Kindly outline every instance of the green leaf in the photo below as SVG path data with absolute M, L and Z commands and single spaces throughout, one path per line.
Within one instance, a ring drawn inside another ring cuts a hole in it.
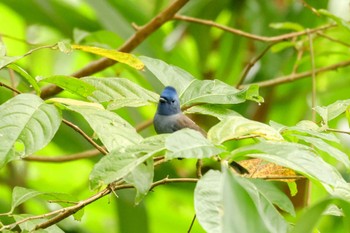
M 120 52 L 116 50 L 112 49 L 106 49 L 97 47 L 81 45 L 71 45 L 71 48 L 76 50 L 80 50 L 98 55 L 103 56 L 108 58 L 128 65 L 136 69 L 141 70 L 145 67 L 141 60 L 138 59 L 138 58 L 131 54 L 123 52 Z
M 268 25 L 272 28 L 277 29 L 284 29 L 297 31 L 301 31 L 305 30 L 303 26 L 297 23 L 291 22 L 281 22 L 277 23 L 271 23 Z
M 24 232 L 37 232 L 38 230 L 34 231 L 34 230 L 36 226 L 37 225 L 47 221 L 49 220 L 44 218 L 42 219 L 33 219 L 29 221 L 26 221 L 20 224 L 19 225 L 23 233 Z M 44 229 L 39 230 L 39 232 L 42 233 L 64 233 L 64 231 L 60 229 L 57 225 L 51 225 L 51 226 Z M 13 215 L 15 221 L 20 221 L 26 218 L 33 216 L 34 215 L 23 214 L 21 215 Z
M 338 205 L 343 210 L 344 214 L 344 226 L 345 224 L 344 232 L 350 232 L 350 204 L 349 202 L 337 197 L 330 197 L 328 198 L 323 200 L 312 206 L 305 211 L 300 217 L 296 223 L 292 233 L 312 233 L 317 224 L 324 213 L 327 207 L 331 205 L 333 203 Z
M 288 209 L 294 212 L 292 203 L 281 191 L 274 187 L 266 181 L 250 179 L 250 180 L 243 178 L 237 177 L 231 173 L 229 175 L 237 181 L 247 192 L 250 197 L 254 203 L 258 213 L 263 223 L 268 230 L 268 232 L 273 232 L 277 233 L 282 232 L 287 232 L 287 223 L 279 212 L 274 206 L 274 204 L 280 204 L 284 206 L 288 205 Z
M 295 42 L 289 41 L 283 41 L 285 42 L 281 42 L 276 44 L 271 47 L 271 50 L 273 53 L 277 53 L 282 51 L 288 48 L 293 47 L 295 46 Z
M 260 103 L 264 102 L 264 101 L 263 97 L 259 95 L 259 85 L 256 85 L 252 84 L 251 86 L 250 84 L 246 90 L 245 95 L 245 99 L 248 100 L 254 101 L 258 103 Z
M 154 171 L 153 158 L 149 158 L 149 159 L 142 163 L 136 167 L 131 172 L 128 176 L 126 176 L 124 180 L 128 183 L 132 184 L 135 187 L 136 191 L 135 204 L 139 204 L 146 195 L 151 187 L 153 181 L 154 175 Z
M 325 124 L 327 125 L 329 121 L 337 117 L 346 111 L 346 110 L 350 105 L 350 99 L 346 100 L 339 100 L 327 106 L 319 106 L 315 107 L 315 111 L 321 116 Z
M 240 90 L 237 89 L 219 80 L 193 80 L 186 88 L 180 96 L 180 101 L 182 104 L 182 106 L 189 106 L 198 103 L 221 104 L 237 104 L 246 101 L 247 97 L 255 100 L 259 100 L 260 98 L 256 96 L 257 89 L 253 87 Z
M 19 66 L 15 64 L 9 64 L 7 67 L 15 71 L 27 80 L 31 85 L 34 89 L 36 91 L 37 95 L 40 95 L 41 91 L 41 90 L 35 79 L 30 75 L 22 68 Z
M 343 152 L 335 147 L 332 146 L 326 142 L 321 139 L 313 137 L 304 136 L 298 135 L 294 135 L 298 138 L 316 147 L 317 149 L 325 152 L 330 156 L 334 158 L 340 162 L 344 164 L 347 169 L 350 169 L 350 161 L 348 155 Z
M 216 144 L 220 144 L 226 141 L 230 140 L 239 139 L 240 137 L 249 135 L 254 136 L 258 136 L 270 140 L 280 141 L 283 140 L 282 136 L 273 128 L 265 124 L 247 119 L 243 117 L 237 116 L 232 116 L 227 118 L 220 122 L 216 125 L 211 128 L 208 133 L 208 138 Z
M 223 211 L 222 194 L 223 178 L 221 172 L 212 170 L 210 170 L 202 176 L 196 185 L 194 193 L 194 205 L 197 219 L 200 224 L 206 232 L 218 233 L 222 232 L 222 222 L 221 218 Z
M 223 149 L 217 147 L 204 137 L 200 132 L 190 129 L 183 129 L 170 134 L 166 140 L 165 145 L 168 151 L 165 156 L 167 160 L 175 158 L 196 158 L 200 159 L 204 158 L 208 158 L 224 151 Z
M 255 232 L 258 228 L 260 233 L 275 232 L 287 232 L 282 230 L 282 229 L 286 228 L 280 225 L 280 218 L 276 219 L 276 213 L 271 214 L 273 206 L 268 204 L 264 198 L 255 191 L 254 196 L 252 192 L 253 187 L 245 187 L 245 183 L 250 186 L 246 179 L 240 179 L 233 174 L 228 169 L 224 169 L 222 198 L 223 214 L 223 230 L 219 232 L 233 232 L 248 233 Z
M 155 59 L 149 57 L 141 56 L 140 58 L 143 62 L 149 71 L 151 71 L 160 82 L 165 86 L 173 86 L 177 91 L 180 96 L 185 89 L 190 83 L 190 82 L 194 80 L 194 77 L 190 74 L 184 70 L 172 65 L 169 65 L 161 60 Z
M 338 183 L 344 183 L 345 181 L 336 169 L 324 161 L 318 156 L 313 152 L 311 148 L 300 144 L 285 142 L 272 142 L 262 141 L 262 142 L 237 149 L 238 150 L 233 151 L 233 154 L 243 153 L 250 157 L 259 158 L 294 170 L 319 181 L 326 187 L 330 193 L 333 190 L 329 188 L 334 186 Z M 263 152 L 258 154 L 257 151 Z
M 47 104 L 41 99 L 38 96 L 30 94 L 20 94 L 9 100 L 0 106 L 0 140 L 1 144 L 0 151 L 0 167 L 1 167 L 8 162 L 19 157 L 24 157 L 33 153 L 47 145 L 51 140 L 60 126 L 61 120 L 61 114 L 55 106 Z
M 94 131 L 105 146 L 110 151 L 117 147 L 126 146 L 139 143 L 143 139 L 130 124 L 118 115 L 116 113 L 89 106 L 68 106 L 67 108 L 78 113 L 82 115 L 89 124 Z
M 221 105 L 209 104 L 204 104 L 200 105 L 196 105 L 191 107 L 184 112 L 184 113 L 189 114 L 200 114 L 213 116 L 217 118 L 222 121 L 223 120 L 232 116 L 241 116 L 240 114 L 230 109 L 228 109 Z
M 16 61 L 21 59 L 22 58 L 24 57 L 22 56 L 10 56 L 12 57 L 6 56 L 0 56 L 0 70 L 10 64 L 16 62 Z
M 289 127 L 285 127 L 283 130 L 283 134 L 290 133 L 295 134 L 295 133 L 303 135 L 305 135 L 305 134 L 320 138 L 325 140 L 332 141 L 338 143 L 339 143 L 339 140 L 334 134 L 321 132 L 323 131 L 323 128 L 321 128 L 315 123 L 311 121 L 306 120 L 302 120 L 304 121 L 300 121 L 296 126 Z
M 75 94 L 79 95 L 83 97 L 87 97 L 91 95 L 95 90 L 95 88 L 91 85 L 79 79 L 73 77 L 61 75 L 56 75 L 48 77 L 47 77 L 40 80 L 40 82 L 45 82 L 54 84 L 74 94 Z
M 164 149 L 163 148 L 156 151 L 153 151 L 144 155 L 140 155 L 141 152 L 136 153 L 130 152 L 122 152 L 119 150 L 115 150 L 111 151 L 108 155 L 104 156 L 94 167 L 89 177 L 91 189 L 95 189 L 101 187 L 99 186 L 105 185 L 126 177 L 128 175 L 141 164 L 150 158 Z
M 12 213 L 16 207 L 17 207 L 26 201 L 30 199 L 39 195 L 43 194 L 42 192 L 34 190 L 21 187 L 14 187 L 12 194 L 12 201 L 10 213 Z
M 159 95 L 145 89 L 131 81 L 127 79 L 119 78 L 95 78 L 89 77 L 87 78 L 83 78 L 84 81 L 95 87 L 96 91 L 93 92 L 88 99 L 95 102 L 104 103 L 108 103 L 107 109 L 114 110 L 125 106 L 132 107 L 138 107 L 142 106 L 147 105 L 151 102 L 158 102 Z
M 249 182 L 253 184 L 257 189 L 259 193 L 271 203 L 275 205 L 282 210 L 292 215 L 293 216 L 295 216 L 295 212 L 294 207 L 290 199 L 279 189 L 274 185 L 271 182 L 259 179 L 249 179 Z
M 328 11 L 324 9 L 319 9 L 317 12 L 320 14 L 325 16 L 333 20 L 340 26 L 349 31 L 350 31 L 350 27 L 349 23 L 341 18 L 337 17 L 336 15 L 332 14 Z

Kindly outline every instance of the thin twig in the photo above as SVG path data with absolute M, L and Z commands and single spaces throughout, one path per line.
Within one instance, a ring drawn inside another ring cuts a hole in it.
M 118 49 L 118 51 L 125 52 L 130 52 L 134 49 L 140 44 L 150 35 L 168 21 L 173 18 L 176 12 L 180 10 L 189 0 L 176 0 L 165 9 L 143 26 L 140 26 L 136 32 Z M 71 76 L 78 78 L 88 76 L 103 70 L 115 64 L 116 62 L 110 59 L 106 58 L 102 58 L 92 62 L 85 66 L 85 67 L 74 73 Z M 63 90 L 55 85 L 50 85 L 42 89 L 41 96 L 44 100 L 45 99 L 59 93 Z
M 336 129 L 328 128 L 325 130 L 338 133 L 347 134 L 349 134 L 350 136 L 350 131 L 345 131 Z
M 21 92 L 14 88 L 1 82 L 0 81 L 0 86 L 2 86 L 12 91 L 17 94 L 21 94 Z
M 194 223 L 196 219 L 196 214 L 194 214 L 194 216 L 192 220 L 189 228 L 187 232 L 190 233 L 194 224 Z
M 239 87 L 244 81 L 247 75 L 251 69 L 255 64 L 258 61 L 264 56 L 275 43 L 270 43 L 259 55 L 251 60 L 245 67 L 240 78 L 239 79 L 238 84 L 237 82 L 236 87 Z
M 311 68 L 312 86 L 312 121 L 315 122 L 316 122 L 316 109 L 315 111 L 316 103 L 316 81 L 315 66 L 314 51 L 313 47 L 313 43 L 312 38 L 310 33 L 308 33 L 309 44 L 310 54 Z M 309 29 L 306 30 L 309 32 Z
M 317 36 L 318 35 L 327 39 L 333 42 L 334 42 L 338 43 L 347 47 L 350 47 L 350 44 L 347 43 L 331 37 L 321 32 L 317 32 Z
M 67 125 L 83 136 L 84 138 L 98 150 L 103 154 L 105 155 L 109 153 L 104 149 L 104 148 L 100 146 L 95 142 L 82 130 L 77 126 L 70 122 L 64 119 L 61 121 Z
M 254 40 L 265 42 L 278 42 L 294 38 L 300 36 L 308 34 L 308 32 L 306 31 L 302 31 L 294 32 L 272 37 L 261 36 L 249 33 L 233 28 L 220 24 L 214 22 L 210 20 L 207 20 L 190 17 L 189 16 L 175 15 L 173 19 L 180 20 L 195 23 L 197 23 L 209 26 L 218 28 L 231 33 L 248 38 Z M 309 33 L 313 33 L 331 28 L 337 26 L 337 25 L 333 23 L 334 24 L 329 24 L 309 30 Z
M 283 76 L 275 78 L 275 79 L 252 83 L 253 84 L 259 85 L 261 87 L 265 87 L 274 86 L 285 83 L 293 82 L 293 81 L 311 76 L 314 71 L 315 75 L 326 71 L 335 70 L 339 68 L 349 66 L 350 64 L 350 60 L 346 60 L 335 64 L 315 69 L 316 70 L 311 70 L 299 73 L 287 75 L 288 76 Z M 240 89 L 244 88 L 252 84 L 244 84 L 239 86 Z

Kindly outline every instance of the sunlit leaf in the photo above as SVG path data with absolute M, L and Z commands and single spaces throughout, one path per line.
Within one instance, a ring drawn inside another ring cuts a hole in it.
M 83 106 L 92 107 L 97 109 L 104 110 L 104 108 L 101 104 L 97 103 L 93 103 L 79 100 L 68 98 L 51 98 L 45 101 L 48 103 L 58 103 L 70 106 Z
M 295 42 L 287 41 L 283 42 L 281 42 L 276 44 L 271 47 L 271 51 L 275 53 L 281 52 L 282 51 L 288 48 L 294 47 L 295 46 Z
M 45 82 L 54 84 L 74 94 L 75 94 L 79 95 L 83 97 L 87 97 L 91 95 L 95 90 L 94 86 L 83 81 L 79 79 L 73 77 L 61 75 L 56 75 L 44 78 L 43 78 L 39 81 L 41 82 Z
M 0 106 L 0 140 L 1 144 L 0 151 L 0 167 L 1 167 L 8 162 L 19 157 L 24 157 L 33 153 L 47 145 L 51 140 L 55 134 L 61 122 L 61 114 L 55 106 L 46 103 L 36 95 L 28 94 L 20 94 L 9 100 Z
M 136 69 L 141 70 L 144 68 L 144 65 L 141 60 L 140 60 L 133 55 L 128 53 L 120 52 L 116 50 L 111 49 L 107 49 L 96 47 L 81 45 L 71 45 L 72 49 L 86 51 L 84 52 L 89 52 L 94 54 L 106 57 L 119 62 L 122 63 L 126 64 Z
M 89 97 L 89 99 L 95 102 L 104 103 L 108 103 L 107 108 L 111 110 L 127 106 L 130 107 L 137 107 L 147 105 L 151 102 L 157 102 L 159 97 L 160 96 L 142 87 L 127 79 L 119 78 L 97 78 L 89 77 L 81 79 L 85 82 L 91 85 L 96 89 Z
M 117 147 L 126 146 L 133 144 L 136 144 L 142 140 L 142 138 L 130 124 L 118 115 L 116 113 L 89 106 L 68 106 L 67 108 L 80 114 L 84 117 L 91 127 L 95 132 L 99 138 L 109 151 Z
M 10 64 L 15 62 L 24 57 L 22 56 L 11 56 L 13 57 L 5 56 L 0 56 L 0 69 L 4 68 L 5 67 Z
M 208 140 L 199 132 L 191 129 L 182 129 L 184 130 L 177 131 L 171 134 L 166 140 L 165 145 L 168 151 L 166 154 L 166 158 L 169 160 L 175 158 L 208 158 L 221 152 L 223 152 L 223 149 L 219 148 L 214 145 Z
M 232 116 L 227 118 L 220 122 L 216 125 L 211 128 L 208 133 L 208 138 L 215 143 L 219 143 L 219 144 L 228 140 L 232 140 L 239 139 L 240 137 L 249 135 L 253 137 L 257 136 L 271 140 L 279 141 L 283 140 L 282 136 L 273 128 L 265 124 L 247 119 L 243 117 L 237 116 Z
M 193 76 L 184 70 L 172 65 L 168 65 L 168 64 L 161 60 L 155 59 L 149 57 L 141 56 L 140 58 L 144 63 L 148 70 L 152 72 L 159 81 L 165 86 L 173 86 L 177 91 L 180 96 L 182 93 L 194 78 Z

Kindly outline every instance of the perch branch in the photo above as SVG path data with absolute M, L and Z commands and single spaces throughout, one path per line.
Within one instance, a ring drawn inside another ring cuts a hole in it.
M 140 44 L 151 34 L 172 18 L 178 10 L 179 10 L 190 0 L 178 0 L 175 1 L 165 9 L 143 26 L 137 28 L 138 30 L 117 50 L 123 52 L 130 52 L 134 49 Z M 78 78 L 91 75 L 98 72 L 103 70 L 115 64 L 117 62 L 107 58 L 102 58 L 92 62 L 85 66 L 85 67 L 74 73 L 71 76 Z M 42 90 L 41 95 L 42 98 L 45 99 L 61 92 L 63 90 L 55 85 L 49 85 Z
M 30 161 L 43 162 L 60 163 L 64 162 L 68 162 L 81 159 L 93 157 L 98 155 L 102 153 L 98 150 L 96 149 L 92 149 L 90 150 L 89 150 L 74 154 L 70 155 L 50 157 L 38 156 L 33 155 L 23 158 L 23 160 Z

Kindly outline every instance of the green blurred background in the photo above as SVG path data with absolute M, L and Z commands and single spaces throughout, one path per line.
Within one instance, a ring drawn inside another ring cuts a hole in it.
M 74 43 L 110 48 L 119 48 L 134 32 L 131 23 L 142 26 L 173 1 L 165 0 L 28 0 L 24 1 L 12 0 L 1 0 L 0 5 L 0 34 L 9 56 L 20 55 L 37 46 L 51 44 L 67 39 Z M 256 41 L 209 26 L 174 20 L 163 25 L 132 52 L 137 55 L 143 55 L 159 59 L 182 68 L 199 79 L 218 79 L 232 85 L 236 85 L 243 70 L 247 63 L 262 52 L 270 44 Z M 69 218 L 59 225 L 67 232 L 186 232 L 193 217 L 193 194 L 194 184 L 166 184 L 153 190 L 139 206 L 134 206 L 134 192 L 130 190 L 119 191 L 117 199 L 112 195 L 87 206 L 81 223 Z M 328 18 L 314 13 L 300 1 L 286 0 L 257 1 L 253 0 L 191 0 L 180 12 L 180 14 L 208 20 L 258 35 L 275 36 L 290 32 L 296 29 L 314 28 L 331 22 Z M 100 157 L 95 158 L 63 163 L 15 162 L 0 170 L 0 212 L 9 211 L 11 204 L 11 191 L 14 186 L 22 186 L 42 191 L 71 193 L 81 200 L 93 195 L 88 186 L 88 177 L 93 165 Z M 267 123 L 271 120 L 287 125 L 294 125 L 302 119 L 311 120 L 312 110 L 311 102 L 312 86 L 310 77 L 281 85 L 261 88 L 261 94 L 265 100 L 265 104 L 246 103 L 235 106 L 234 110 L 251 119 Z M 311 67 L 307 36 L 295 38 L 294 42 L 273 46 L 252 69 L 245 81 L 251 83 L 271 79 L 292 73 L 293 69 L 297 66 L 296 72 L 309 71 Z M 81 52 L 73 52 L 67 55 L 57 51 L 41 50 L 20 60 L 18 64 L 33 76 L 46 76 L 56 74 L 69 75 L 99 57 Z M 333 41 L 316 34 L 313 43 L 316 67 L 323 67 L 348 59 L 350 31 L 342 26 L 323 32 L 339 41 Z M 329 105 L 337 100 L 350 98 L 350 68 L 346 67 L 317 75 L 317 105 Z M 92 149 L 90 145 L 79 135 L 63 124 L 53 141 L 37 154 L 51 156 L 66 155 Z M 93 76 L 118 77 L 127 78 L 150 90 L 159 92 L 162 88 L 149 73 L 135 71 L 121 64 L 117 64 Z M 194 161 L 175 161 L 157 168 L 155 178 L 159 179 L 169 175 L 173 177 L 194 175 Z M 119 114 L 135 126 L 153 117 L 155 106 L 147 106 L 142 108 L 117 110 Z M 34 199 L 22 206 L 20 210 L 35 214 L 44 213 L 49 208 L 56 208 Z M 327 217 L 320 227 L 323 232 L 342 232 L 337 227 L 337 217 Z M 310 0 L 308 4 L 316 9 L 328 9 L 335 2 L 340 5 L 344 1 Z M 76 115 L 67 115 L 66 118 L 76 123 L 90 135 L 94 134 L 84 121 Z M 311 193 L 311 202 L 315 202 L 326 195 L 321 187 L 313 186 Z M 17 76 L 14 83 L 21 91 L 31 91 L 30 85 Z M 290 22 L 296 23 L 292 29 L 275 29 L 271 23 Z M 349 128 L 345 118 L 339 118 L 332 122 L 332 128 Z M 11 98 L 12 93 L 4 89 L 0 89 L 0 104 Z M 212 119 L 198 118 L 198 122 L 207 129 L 216 122 Z M 9 72 L 3 68 L 0 72 L 0 82 L 10 83 Z M 155 134 L 153 128 L 149 127 L 140 133 L 146 137 Z M 344 146 L 348 152 L 350 138 L 343 135 Z M 192 232 L 203 232 L 197 221 Z M 301 59 L 297 59 L 299 51 L 303 51 Z M 69 96 L 70 94 L 63 92 L 58 96 Z

